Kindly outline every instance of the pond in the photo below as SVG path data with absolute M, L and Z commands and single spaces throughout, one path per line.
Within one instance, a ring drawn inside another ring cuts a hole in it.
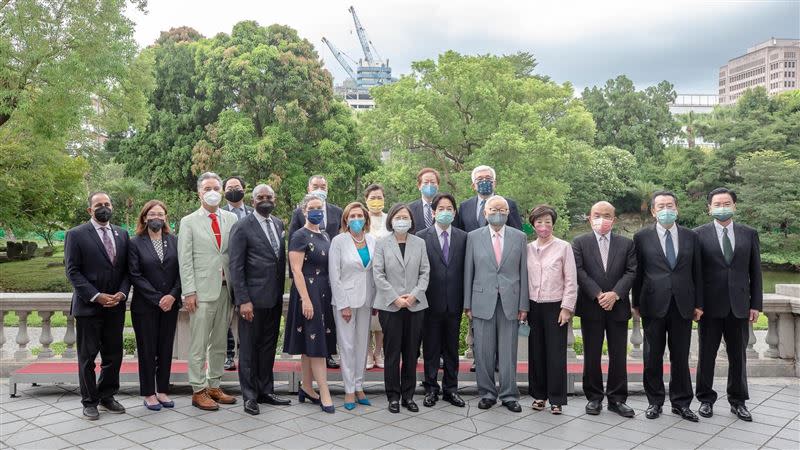
M 785 271 L 763 270 L 763 292 L 768 293 L 774 293 L 775 284 L 800 284 L 800 273 Z

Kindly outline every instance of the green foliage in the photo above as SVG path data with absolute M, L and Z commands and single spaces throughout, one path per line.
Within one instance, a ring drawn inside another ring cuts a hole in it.
M 740 205 L 741 215 L 749 223 L 762 229 L 779 231 L 786 235 L 791 231 L 797 233 L 797 227 L 800 216 L 800 161 L 793 159 L 786 153 L 768 150 L 742 155 L 737 158 L 736 169 L 742 180 L 738 188 L 739 193 L 744 200 Z

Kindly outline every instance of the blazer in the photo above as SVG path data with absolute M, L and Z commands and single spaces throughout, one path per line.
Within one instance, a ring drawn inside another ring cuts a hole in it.
M 579 236 L 574 239 L 572 245 L 575 259 L 579 289 L 575 315 L 587 319 L 600 319 L 605 316 L 612 320 L 627 320 L 631 318 L 631 307 L 629 294 L 635 278 L 637 265 L 635 248 L 632 240 L 612 232 L 610 236 L 607 269 L 603 268 L 602 260 L 598 243 L 594 231 Z M 604 310 L 597 301 L 597 296 L 602 292 L 614 291 L 619 298 L 610 311 Z
M 701 250 L 697 235 L 690 229 L 677 225 L 679 246 L 675 269 L 670 269 L 665 253 L 661 246 L 655 224 L 636 232 L 633 239 L 636 250 L 637 274 L 633 284 L 633 308 L 639 308 L 642 317 L 661 318 L 667 314 L 671 300 L 675 299 L 678 310 L 683 318 L 691 320 L 695 308 L 703 309 L 704 303 L 702 285 L 702 269 Z
M 419 198 L 414 201 L 409 203 L 408 207 L 411 213 L 414 224 L 415 232 L 419 232 L 427 228 L 425 221 L 424 212 L 424 208 L 423 204 L 422 199 Z
M 65 253 L 65 267 L 66 275 L 73 287 L 73 293 L 70 312 L 74 317 L 87 317 L 101 314 L 105 308 L 98 303 L 90 301 L 99 293 L 114 295 L 118 292 L 125 294 L 126 298 L 113 308 L 125 310 L 125 303 L 130 292 L 131 285 L 128 275 L 128 267 L 127 258 L 129 237 L 127 231 L 115 225 L 110 225 L 116 249 L 116 261 L 112 265 L 104 246 L 91 221 L 73 228 L 66 233 L 64 245 Z
M 759 236 L 756 229 L 733 222 L 733 231 L 735 242 L 733 257 L 730 264 L 726 264 L 713 221 L 694 229 L 698 236 L 701 250 L 703 280 L 702 289 L 705 302 L 703 314 L 713 318 L 723 318 L 731 311 L 735 317 L 742 319 L 748 317 L 750 309 L 762 310 L 763 299 Z
M 181 288 L 178 264 L 178 239 L 174 234 L 162 234 L 162 240 L 155 245 L 163 245 L 164 258 L 163 263 L 158 257 L 153 243 L 147 234 L 131 238 L 128 247 L 128 258 L 129 276 L 133 287 L 133 291 L 130 308 L 132 312 L 143 312 L 162 311 L 158 304 L 164 295 L 171 295 L 176 299 L 171 310 L 181 309 Z
M 253 208 L 245 204 L 243 204 L 245 211 L 246 216 L 249 216 L 253 214 L 254 210 Z M 226 203 L 224 206 L 223 206 L 219 208 L 232 213 L 233 213 L 230 203 Z
M 325 230 L 331 239 L 340 232 L 342 216 L 343 212 L 341 208 L 326 201 L 326 210 L 325 217 L 326 225 Z M 296 231 L 304 226 L 306 221 L 305 216 L 300 208 L 296 208 L 294 211 L 290 222 L 288 238 L 291 238 Z
M 183 295 L 196 294 L 198 301 L 215 301 L 219 296 L 222 288 L 223 274 L 229 275 L 229 250 L 231 229 L 238 219 L 236 215 L 218 208 L 218 218 L 221 234 L 221 245 L 218 249 L 211 227 L 211 221 L 205 208 L 202 207 L 181 219 L 178 236 L 178 247 L 179 269 Z M 227 282 L 227 288 L 231 294 L 232 284 Z
M 468 233 L 465 261 L 464 290 L 464 308 L 472 310 L 473 317 L 486 320 L 493 318 L 497 301 L 499 296 L 507 320 L 516 320 L 519 311 L 529 311 L 527 259 L 526 248 L 527 239 L 525 233 L 509 226 L 505 226 L 503 250 L 500 265 L 496 264 L 489 226 L 485 226 Z
M 477 211 L 479 204 L 478 196 L 476 195 L 462 202 L 459 206 L 458 211 L 454 223 L 455 226 L 469 233 L 470 232 L 481 227 L 477 219 Z M 522 223 L 516 203 L 510 198 L 504 197 L 508 203 L 509 207 L 509 213 L 506 225 L 514 228 L 520 230 L 522 229 Z
M 263 228 L 259 222 L 259 216 L 255 214 L 250 214 L 236 222 L 231 229 L 230 240 L 230 270 L 229 282 L 233 286 L 234 304 L 239 305 L 252 302 L 254 308 L 272 308 L 282 302 L 283 297 L 286 272 L 286 243 L 283 238 L 284 232 L 284 224 L 280 219 L 274 216 L 270 216 L 276 230 L 279 249 L 276 254 Z
M 366 243 L 370 257 L 368 265 L 364 267 L 361 257 L 350 233 L 342 233 L 332 239 L 329 251 L 329 278 L 332 294 L 331 304 L 338 310 L 342 310 L 348 307 L 353 308 L 372 307 L 376 293 L 375 283 L 373 273 L 373 264 L 375 257 L 376 238 L 365 232 Z
M 450 225 L 448 234 L 449 244 L 449 256 L 448 263 L 444 262 L 441 246 L 438 235 L 439 231 L 435 225 L 416 233 L 425 241 L 430 268 L 429 284 L 426 293 L 429 305 L 429 310 L 436 313 L 456 313 L 460 316 L 463 312 L 464 296 L 464 264 L 466 253 L 467 233 Z
M 414 312 L 423 310 L 428 307 L 426 292 L 429 283 L 430 267 L 424 240 L 414 235 L 408 233 L 404 256 L 401 252 L 394 233 L 393 233 L 377 241 L 374 258 L 373 273 L 377 292 L 373 308 L 393 312 L 399 311 L 398 307 L 392 303 L 401 295 L 410 294 L 417 298 L 417 303 L 408 309 Z

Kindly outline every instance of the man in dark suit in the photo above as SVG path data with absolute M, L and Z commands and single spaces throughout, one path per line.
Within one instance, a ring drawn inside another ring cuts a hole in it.
M 73 287 L 73 294 L 70 314 L 76 318 L 76 332 L 79 372 L 79 381 L 83 407 L 83 418 L 96 421 L 99 417 L 98 407 L 111 413 L 120 414 L 125 412 L 125 408 L 113 398 L 119 389 L 119 375 L 123 354 L 123 331 L 126 307 L 125 303 L 130 290 L 127 259 L 129 238 L 127 231 L 110 223 L 113 207 L 109 196 L 103 192 L 97 192 L 90 195 L 88 212 L 92 220 L 68 231 L 64 240 L 66 275 Z M 95 374 L 95 359 L 99 352 L 101 356 L 101 371 L 98 381 Z
M 462 407 L 466 404 L 458 394 L 458 354 L 460 326 L 463 311 L 464 291 L 464 261 L 466 250 L 467 233 L 450 225 L 457 214 L 455 198 L 451 194 L 443 193 L 435 196 L 431 202 L 435 224 L 417 233 L 425 241 L 430 265 L 430 278 L 426 294 L 430 306 L 425 313 L 423 331 L 424 365 L 425 379 L 423 383 L 426 393 L 423 405 L 427 407 L 433 407 L 438 400 L 440 388 L 437 380 L 441 357 L 444 363 L 444 371 L 442 383 L 442 399 L 457 407 Z
M 471 176 L 472 184 L 472 188 L 476 191 L 477 195 L 466 200 L 461 203 L 458 208 L 459 212 L 457 219 L 454 225 L 468 233 L 476 229 L 488 225 L 484 216 L 484 211 L 486 200 L 495 194 L 496 182 L 496 174 L 494 169 L 488 166 L 482 165 L 473 169 Z M 509 211 L 507 225 L 520 230 L 522 229 L 522 221 L 516 203 L 511 199 L 504 197 L 508 203 L 509 207 Z
M 417 175 L 417 187 L 422 197 L 410 203 L 409 206 L 414 223 L 419 231 L 429 227 L 434 224 L 432 201 L 438 192 L 440 181 L 440 175 L 438 171 L 432 168 L 422 168 Z
M 753 323 L 757 320 L 763 301 L 759 237 L 757 231 L 743 224 L 733 223 L 732 219 L 736 209 L 737 196 L 735 192 L 724 187 L 715 189 L 707 195 L 709 213 L 715 220 L 695 229 L 699 239 L 701 249 L 703 276 L 704 313 L 698 325 L 699 356 L 696 380 L 696 395 L 701 404 L 698 413 L 704 417 L 712 417 L 717 394 L 713 388 L 715 362 L 722 336 L 725 340 L 729 366 L 728 371 L 727 398 L 733 413 L 743 420 L 752 422 L 752 417 L 744 402 L 749 399 L 746 364 L 746 350 L 749 337 L 748 321 Z
M 284 226 L 281 220 L 271 214 L 275 207 L 276 195 L 270 186 L 262 184 L 255 187 L 253 194 L 254 213 L 237 222 L 231 232 L 230 268 L 235 300 L 240 316 L 239 326 L 240 356 L 239 378 L 243 396 L 245 412 L 254 415 L 260 414 L 258 403 L 266 403 L 274 405 L 287 405 L 291 402 L 274 394 L 273 368 L 282 310 L 286 263 L 284 232 Z
M 689 366 L 689 355 L 692 319 L 699 320 L 703 313 L 702 268 L 700 246 L 696 233 L 675 223 L 678 213 L 677 199 L 672 192 L 658 191 L 653 194 L 651 202 L 651 213 L 656 219 L 656 224 L 642 229 L 633 236 L 636 249 L 637 273 L 633 286 L 633 306 L 636 313 L 641 315 L 644 329 L 644 387 L 649 403 L 646 413 L 646 418 L 653 419 L 660 417 L 665 395 L 663 377 L 663 357 L 665 346 L 669 342 L 671 376 L 669 386 L 669 394 L 673 413 L 694 422 L 699 420 L 690 407 L 693 396 Z
M 593 231 L 576 237 L 573 242 L 579 290 L 575 314 L 581 317 L 581 329 L 584 345 L 583 391 L 587 398 L 586 413 L 592 415 L 600 414 L 604 396 L 608 397 L 608 409 L 624 417 L 634 417 L 634 411 L 626 403 L 628 393 L 626 360 L 627 354 L 628 321 L 631 316 L 629 293 L 636 274 L 636 256 L 633 241 L 611 231 L 616 220 L 615 209 L 609 202 L 601 201 L 592 206 L 589 217 L 589 222 Z M 601 356 L 604 337 L 608 340 L 609 365 L 607 387 L 604 391 L 601 367 Z

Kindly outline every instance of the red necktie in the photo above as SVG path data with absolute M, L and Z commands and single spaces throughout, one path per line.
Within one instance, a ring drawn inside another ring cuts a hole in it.
M 213 233 L 215 237 L 218 248 L 221 248 L 221 233 L 216 213 L 212 213 L 208 215 L 211 219 L 211 226 Z

